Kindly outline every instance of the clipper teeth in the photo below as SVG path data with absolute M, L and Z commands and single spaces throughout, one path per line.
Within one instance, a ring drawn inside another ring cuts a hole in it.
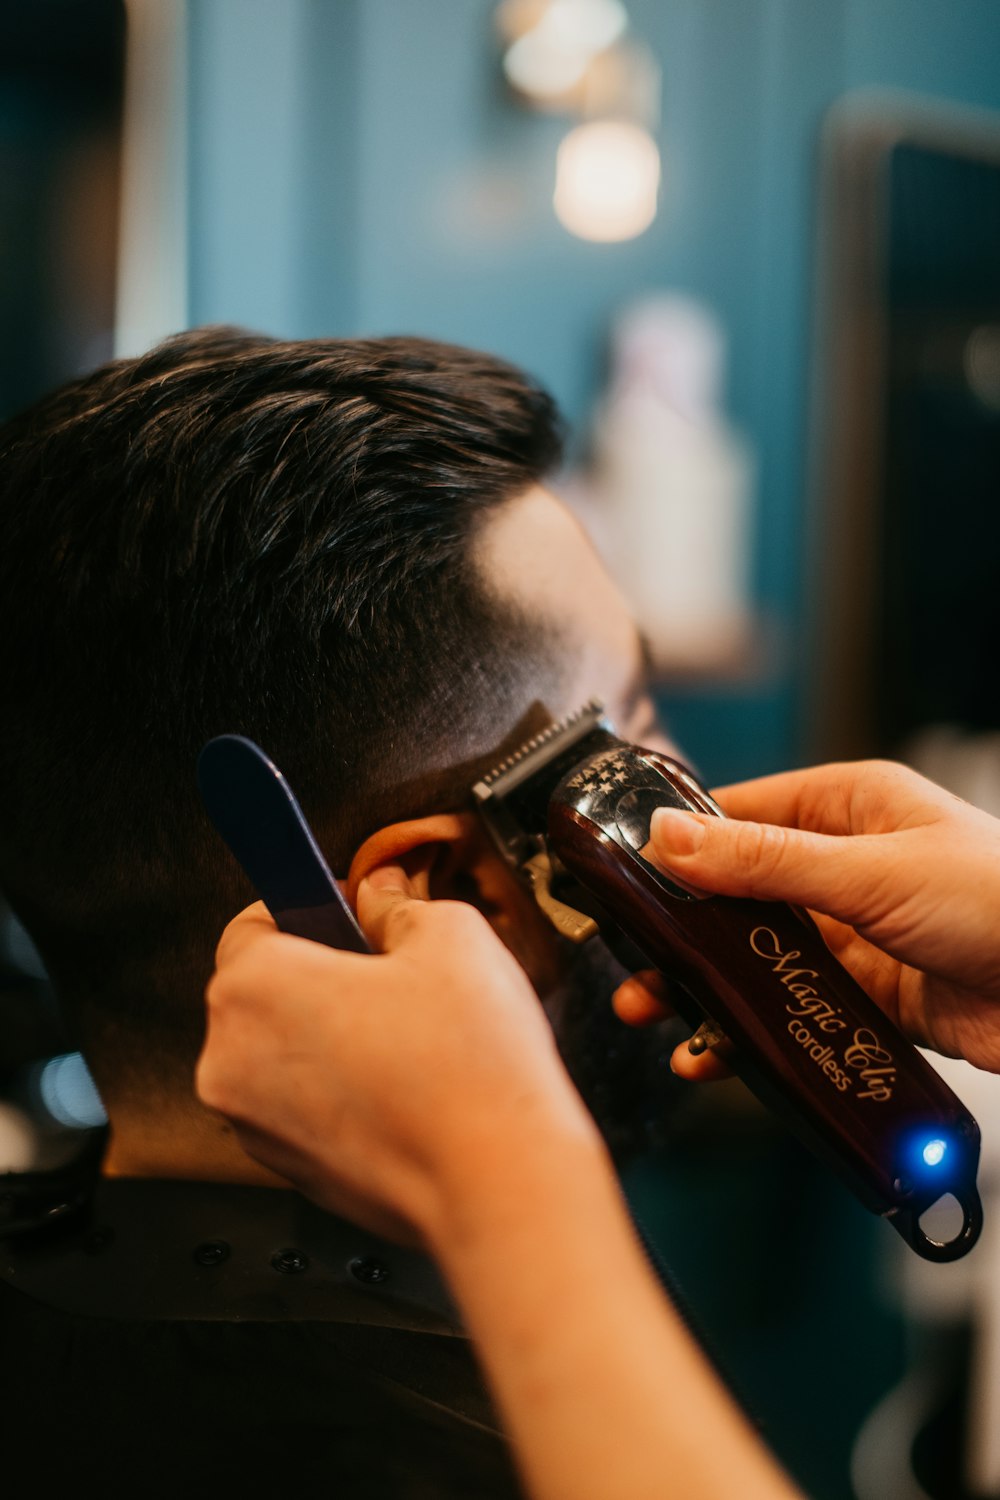
M 571 732 L 575 732 L 583 720 L 590 719 L 594 728 L 603 719 L 604 711 L 603 705 L 598 699 L 592 699 L 579 710 L 554 723 L 526 742 L 486 774 L 473 790 L 478 795 L 493 788 L 499 780 L 506 776 L 521 763 L 534 756 L 547 745 Z

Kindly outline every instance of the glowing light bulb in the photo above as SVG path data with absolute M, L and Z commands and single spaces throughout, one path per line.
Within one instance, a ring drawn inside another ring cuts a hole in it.
M 554 205 L 557 216 L 567 229 L 582 238 L 603 242 L 625 241 L 642 233 L 655 220 L 660 174 L 660 160 L 657 145 L 647 130 L 629 122 L 608 120 L 588 123 L 574 128 L 562 141 L 558 150 Z
M 923 1148 L 922 1157 L 925 1164 L 933 1167 L 939 1165 L 945 1156 L 947 1148 L 946 1141 L 939 1139 L 935 1139 L 928 1142 Z
M 627 18 L 621 0 L 550 0 L 522 31 L 523 21 L 510 11 L 510 23 L 516 32 L 516 38 L 507 50 L 503 63 L 508 80 L 522 93 L 544 100 L 559 97 L 580 83 L 594 57 L 615 43 L 626 28 Z
M 591 55 L 583 49 L 573 46 L 566 47 L 561 38 L 550 36 L 539 28 L 515 42 L 507 52 L 503 64 L 506 75 L 513 86 L 523 93 L 543 99 L 556 97 L 567 92 L 580 82 L 589 64 Z

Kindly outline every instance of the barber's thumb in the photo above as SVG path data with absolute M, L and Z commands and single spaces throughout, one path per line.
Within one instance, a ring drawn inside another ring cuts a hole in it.
M 653 812 L 649 850 L 654 862 L 690 885 L 712 893 L 788 901 L 839 915 L 846 893 L 854 889 L 862 852 L 857 846 L 865 840 L 837 838 L 778 826 L 661 808 Z
M 386 863 L 378 866 L 363 878 L 357 890 L 357 910 L 358 918 L 366 937 L 377 951 L 385 951 L 393 947 L 408 928 L 408 915 L 415 905 L 421 905 L 417 891 L 405 869 L 400 864 Z

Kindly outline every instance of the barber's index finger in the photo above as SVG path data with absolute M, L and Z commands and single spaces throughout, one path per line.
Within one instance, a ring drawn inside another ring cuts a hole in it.
M 366 936 L 374 949 L 383 953 L 396 946 L 410 926 L 410 914 L 422 904 L 403 866 L 386 863 L 374 870 L 361 881 L 357 894 L 358 916 Z

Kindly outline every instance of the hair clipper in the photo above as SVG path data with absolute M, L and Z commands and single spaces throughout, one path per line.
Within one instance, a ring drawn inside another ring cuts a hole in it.
M 620 740 L 596 703 L 529 741 L 472 789 L 480 811 L 502 855 L 532 887 L 539 905 L 563 934 L 581 942 L 598 933 L 612 941 L 621 933 L 676 985 L 670 998 L 705 1046 L 728 1038 L 727 1061 L 748 1086 L 845 1180 L 867 1208 L 886 1217 L 919 1255 L 936 1262 L 957 1259 L 973 1247 L 983 1224 L 976 1180 L 981 1135 L 977 1123 L 937 1073 L 833 957 L 807 914 L 781 903 L 707 895 L 676 884 L 644 857 L 652 813 L 659 805 L 726 816 L 688 769 L 671 757 Z M 962 1206 L 963 1224 L 947 1242 L 932 1238 L 919 1223 L 930 1206 L 948 1193 Z

